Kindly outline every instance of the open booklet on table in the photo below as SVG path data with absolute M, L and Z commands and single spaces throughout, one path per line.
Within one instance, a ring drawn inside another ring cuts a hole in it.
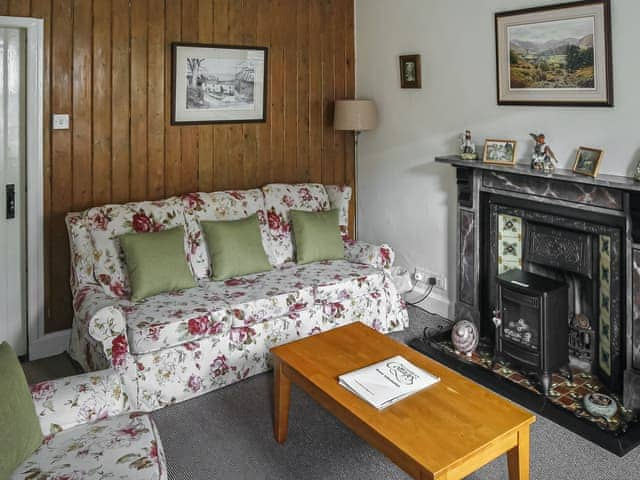
M 339 376 L 339 384 L 378 409 L 383 409 L 413 394 L 438 382 L 439 378 L 419 368 L 401 356 L 396 356 L 349 373 Z

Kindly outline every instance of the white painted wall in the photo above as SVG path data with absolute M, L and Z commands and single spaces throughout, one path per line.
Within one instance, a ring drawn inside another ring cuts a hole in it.
M 612 13 L 615 108 L 499 107 L 496 103 L 494 12 L 563 2 L 535 0 L 356 0 L 357 90 L 359 98 L 372 98 L 377 102 L 380 118 L 379 129 L 361 134 L 358 164 L 358 237 L 363 240 L 389 243 L 395 248 L 399 264 L 409 267 L 420 266 L 448 276 L 449 292 L 441 292 L 423 306 L 444 313 L 455 291 L 455 174 L 453 168 L 433 163 L 437 154 L 457 153 L 459 134 L 469 127 L 477 144 L 482 144 L 487 137 L 517 139 L 520 160 L 527 161 L 533 147 L 528 132 L 544 132 L 562 167 L 571 168 L 577 145 L 603 148 L 606 152 L 600 172 L 627 175 L 640 157 L 640 25 L 640 0 L 612 0 Z M 417 53 L 422 55 L 422 90 L 400 90 L 398 54 Z

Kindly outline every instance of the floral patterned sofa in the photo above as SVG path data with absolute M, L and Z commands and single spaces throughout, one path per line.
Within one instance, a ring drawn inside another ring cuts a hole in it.
M 135 409 L 149 411 L 199 395 L 270 369 L 270 347 L 355 321 L 361 321 L 383 332 L 402 330 L 408 323 L 406 308 L 388 275 L 394 256 L 391 248 L 348 240 L 346 233 L 351 188 L 316 184 L 270 184 L 260 189 L 189 194 L 160 201 L 104 206 L 66 215 L 72 258 L 72 283 L 74 315 L 70 353 L 87 371 L 114 367 L 121 375 Z M 185 228 L 185 254 L 199 286 L 187 290 L 157 295 L 135 303 L 129 300 L 127 273 L 116 238 L 123 233 L 157 231 L 179 225 Z M 208 279 L 211 267 L 199 222 L 203 220 L 232 220 L 254 214 L 258 215 L 265 250 L 273 267 L 272 271 L 216 282 Z M 320 211 L 338 208 L 345 245 L 345 260 L 296 265 L 288 210 Z
M 130 411 L 128 398 L 122 386 L 120 375 L 111 370 L 102 371 L 38 383 L 31 386 L 32 396 L 45 438 L 42 446 L 13 473 L 11 479 L 88 479 L 97 478 L 148 480 L 165 480 L 167 476 L 166 463 L 162 446 L 156 427 L 149 415 Z

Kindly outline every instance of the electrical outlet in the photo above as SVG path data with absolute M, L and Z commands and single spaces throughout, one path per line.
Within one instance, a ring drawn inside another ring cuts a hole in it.
M 414 273 L 414 278 L 416 282 L 428 283 L 428 278 L 435 278 L 436 282 L 433 288 L 444 291 L 447 291 L 447 280 L 446 276 L 441 275 L 422 268 L 420 267 L 416 267 Z

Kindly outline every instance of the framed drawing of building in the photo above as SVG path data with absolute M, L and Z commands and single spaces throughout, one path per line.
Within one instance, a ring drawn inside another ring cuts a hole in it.
M 235 123 L 264 122 L 266 118 L 268 49 L 264 47 L 234 46 L 185 43 L 172 43 L 173 60 L 172 109 L 171 125 L 180 125 L 216 123 Z

